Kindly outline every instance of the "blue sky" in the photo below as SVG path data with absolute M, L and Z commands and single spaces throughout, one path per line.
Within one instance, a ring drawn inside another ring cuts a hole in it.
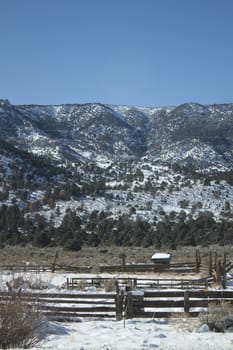
M 233 102 L 233 0 L 0 0 L 0 98 L 8 98 L 12 104 L 28 104 L 32 103 L 45 104 L 78 103 L 95 102 L 143 106 L 177 105 L 186 102 L 197 102 L 206 104 Z

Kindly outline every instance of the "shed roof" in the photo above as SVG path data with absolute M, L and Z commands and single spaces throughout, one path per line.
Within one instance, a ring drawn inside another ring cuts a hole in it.
M 155 253 L 152 257 L 151 259 L 160 259 L 167 260 L 171 258 L 171 254 L 169 253 Z

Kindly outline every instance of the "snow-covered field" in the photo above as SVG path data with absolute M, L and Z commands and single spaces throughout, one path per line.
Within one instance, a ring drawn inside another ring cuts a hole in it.
M 215 333 L 208 331 L 207 326 L 195 326 L 195 320 L 189 319 L 178 320 L 172 319 L 168 320 L 158 319 L 137 319 L 135 320 L 127 320 L 124 327 L 123 321 L 116 321 L 112 320 L 104 321 L 99 320 L 93 321 L 84 320 L 79 323 L 70 323 L 64 324 L 52 322 L 49 324 L 47 337 L 34 349 L 75 350 L 141 350 L 145 349 L 182 350 L 200 350 L 204 349 L 213 350 L 233 350 L 233 333 Z
M 183 319 L 174 317 L 169 319 L 137 319 L 117 321 L 113 319 L 106 320 L 81 318 L 80 322 L 66 323 L 50 322 L 46 323 L 45 335 L 41 341 L 33 350 L 41 349 L 48 350 L 110 350 L 141 350 L 146 349 L 181 350 L 233 350 L 233 330 L 229 329 L 227 333 L 215 333 L 210 331 L 205 323 L 205 316 L 202 318 L 187 318 Z M 4 286 L 6 281 L 11 281 L 21 277 L 26 281 L 30 281 L 32 285 L 44 287 L 43 291 L 53 292 L 61 290 L 64 292 L 66 277 L 74 277 L 74 274 L 52 273 L 48 272 L 33 274 L 15 274 L 4 272 L 1 276 L 1 285 Z M 27 282 L 23 287 L 28 289 Z

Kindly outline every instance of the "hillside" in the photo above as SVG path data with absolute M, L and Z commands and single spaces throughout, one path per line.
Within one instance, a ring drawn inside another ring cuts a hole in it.
M 0 100 L 0 241 L 1 245 L 32 242 L 37 245 L 64 245 L 70 249 L 79 249 L 83 244 L 92 245 L 104 244 L 157 246 L 166 245 L 174 247 L 178 244 L 186 244 L 233 243 L 232 221 L 233 177 L 233 104 L 215 105 L 203 105 L 191 103 L 173 107 L 150 108 L 96 104 L 82 104 L 51 106 L 26 105 L 14 106 L 6 100 Z

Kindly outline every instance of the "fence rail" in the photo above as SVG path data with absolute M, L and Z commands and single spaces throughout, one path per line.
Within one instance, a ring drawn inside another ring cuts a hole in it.
M 115 318 L 119 320 L 123 318 L 150 318 L 169 317 L 174 314 L 179 315 L 187 314 L 190 316 L 195 316 L 208 310 L 209 303 L 217 303 L 228 302 L 233 303 L 233 290 L 219 290 L 213 291 L 207 290 L 203 291 L 191 290 L 167 291 L 169 290 L 147 291 L 134 290 L 136 291 L 121 292 L 117 293 L 21 293 L 19 297 L 22 301 L 31 306 L 36 306 L 45 315 L 50 319 L 62 321 L 69 320 L 77 320 L 83 317 L 94 318 Z M 0 292 L 0 304 L 13 297 L 10 292 Z
M 136 263 L 138 264 L 115 265 L 100 265 L 99 269 L 101 273 L 106 272 L 108 273 L 121 272 L 135 273 L 140 272 L 169 272 L 188 273 L 197 272 L 197 266 L 193 263 L 173 263 L 169 265 L 157 264 L 144 264 Z M 73 273 L 89 273 L 93 270 L 93 266 L 74 266 L 55 264 L 51 263 L 50 265 L 35 265 L 31 264 L 13 265 L 0 265 L 0 271 L 25 272 L 40 272 L 53 271 L 51 272 L 59 271 L 63 271 Z
M 20 300 L 31 306 L 34 306 L 50 319 L 63 321 L 68 320 L 76 320 L 81 317 L 100 318 L 115 318 L 116 312 L 116 293 L 67 293 L 22 293 L 18 295 L 14 295 L 13 297 L 19 297 Z M 7 300 L 11 299 L 12 297 L 12 293 L 6 292 L 0 292 L 0 303 L 3 303 Z
M 16 265 L 10 264 L 12 265 L 0 265 L 0 271 L 4 271 L 21 272 L 43 272 L 50 271 L 54 272 L 57 271 L 61 271 L 79 273 L 90 273 L 92 269 L 92 266 L 73 266 L 53 264 L 47 265 L 36 265 L 28 264 L 20 265 Z
M 102 265 L 98 266 L 100 272 L 107 272 L 111 273 L 118 272 L 126 272 L 130 273 L 145 272 L 159 272 L 182 273 L 204 272 L 209 275 L 214 277 L 217 282 L 221 281 L 224 289 L 226 282 L 226 273 L 233 269 L 233 262 L 227 262 L 227 257 L 225 252 L 220 261 L 217 252 L 209 252 L 209 262 L 205 265 L 202 264 L 201 257 L 199 250 L 197 248 L 194 261 L 176 261 L 165 264 L 163 263 L 125 263 L 125 256 L 123 256 L 121 264 L 111 265 Z M 51 272 L 60 271 L 79 273 L 90 273 L 94 266 L 78 266 L 59 264 L 57 263 L 58 255 L 57 252 L 52 263 L 47 265 L 41 264 L 37 265 L 32 263 L 28 264 L 29 263 L 18 265 L 11 264 L 9 265 L 0 265 L 0 270 L 5 270 L 17 272 L 30 272 L 53 271 Z
M 163 278 L 158 279 L 150 277 L 146 278 L 134 277 L 136 278 L 124 277 L 118 278 L 117 280 L 113 278 L 109 277 L 89 277 L 91 278 L 83 277 L 72 277 L 67 279 L 66 284 L 68 289 L 73 289 L 83 287 L 93 286 L 98 287 L 104 287 L 107 281 L 117 282 L 121 286 L 122 286 L 140 289 L 150 289 L 148 288 L 158 289 L 205 289 L 209 287 L 213 281 L 213 278 L 209 277 L 198 279 L 169 279 Z
M 233 303 L 233 291 L 222 290 L 216 291 L 200 291 L 194 290 L 186 291 L 161 291 L 146 291 L 140 295 L 140 293 L 128 292 L 126 300 L 126 318 L 135 318 L 140 317 L 147 318 L 156 317 L 154 318 L 165 317 L 169 317 L 175 314 L 185 314 L 191 316 L 196 316 L 200 313 L 207 312 L 209 303 L 215 303 L 228 302 Z
M 101 265 L 100 268 L 100 272 L 110 272 L 108 273 L 115 272 L 146 272 L 150 271 L 155 272 L 171 272 L 188 273 L 195 272 L 197 271 L 197 267 L 195 263 L 183 262 L 184 263 L 179 263 L 161 264 L 157 263 L 145 264 L 136 263 L 138 264 L 112 265 Z
M 131 273 L 138 272 L 173 272 L 188 273 L 196 271 L 196 265 L 192 263 L 173 263 L 165 267 L 163 264 L 142 264 L 139 263 L 135 264 L 128 264 L 124 266 L 120 265 L 99 265 L 100 272 L 133 272 Z M 61 271 L 81 273 L 90 273 L 93 267 L 94 266 L 74 266 L 55 264 L 55 265 L 51 263 L 50 265 L 34 265 L 30 264 L 14 265 L 13 264 L 9 265 L 0 265 L 0 271 L 5 271 L 3 270 L 18 272 L 39 272 L 50 271 L 54 272 L 57 271 Z

